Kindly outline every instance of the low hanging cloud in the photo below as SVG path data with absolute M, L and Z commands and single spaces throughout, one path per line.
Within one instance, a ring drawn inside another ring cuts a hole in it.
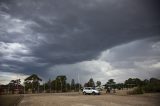
M 81 82 L 83 82 L 83 83 L 91 78 L 91 77 L 95 79 L 96 81 L 99 80 L 105 83 L 107 80 L 112 78 L 119 82 L 123 82 L 126 79 L 132 77 L 130 78 L 135 78 L 137 77 L 143 79 L 150 79 L 148 78 L 154 77 L 159 78 L 160 76 L 159 72 L 160 68 L 160 62 L 159 64 L 160 59 L 159 57 L 160 51 L 155 51 L 155 50 L 154 46 L 158 47 L 159 42 L 153 42 L 153 39 L 147 39 L 143 40 L 139 40 L 135 41 L 125 44 L 108 49 L 102 52 L 97 58 L 93 60 L 80 62 L 78 63 L 66 65 L 59 65 L 49 68 L 50 72 L 48 73 L 51 75 L 58 75 L 62 73 L 63 73 L 71 78 L 73 78 L 77 79 L 79 74 L 81 77 Z
M 52 68 L 60 69 L 56 67 L 66 65 L 64 66 L 73 65 L 80 74 L 82 70 L 78 68 L 77 64 L 82 66 L 88 64 L 84 69 L 86 73 L 92 73 L 86 69 L 96 70 L 90 67 L 96 65 L 100 64 L 97 70 L 101 70 L 104 66 L 111 67 L 111 70 L 116 70 L 113 72 L 117 73 L 121 68 L 134 67 L 128 63 L 132 63 L 130 56 L 135 60 L 135 66 L 141 62 L 139 59 L 145 57 L 154 58 L 158 57 L 159 45 L 160 37 L 159 39 L 160 29 L 159 0 L 150 1 L 142 0 L 87 0 L 83 1 L 67 0 L 4 0 L 0 0 L 0 72 L 5 72 L 31 74 L 35 73 L 48 80 L 48 74 Z M 123 47 L 128 49 L 128 54 L 123 53 L 123 49 L 120 45 L 129 45 L 129 47 Z M 146 42 L 153 43 L 152 48 L 145 46 Z M 134 42 L 139 43 L 143 46 L 142 50 L 136 49 L 140 47 Z M 152 67 L 158 67 L 156 62 L 160 60 L 153 60 L 156 61 Z M 64 74 L 68 71 L 58 71 Z M 106 61 L 104 56 L 109 56 Z M 101 80 L 106 76 L 102 76 Z M 145 39 L 151 39 L 149 40 L 143 40 Z M 107 72 L 105 75 L 109 75 Z M 154 51 L 154 53 L 149 53 Z M 87 76 L 91 76 L 86 74 L 85 74 Z

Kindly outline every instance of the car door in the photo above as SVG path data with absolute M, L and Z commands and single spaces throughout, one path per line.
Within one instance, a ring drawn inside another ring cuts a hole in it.
M 88 91 L 90 93 L 92 93 L 92 88 L 89 88 Z
M 86 87 L 84 91 L 87 93 L 89 93 L 89 89 L 87 88 Z

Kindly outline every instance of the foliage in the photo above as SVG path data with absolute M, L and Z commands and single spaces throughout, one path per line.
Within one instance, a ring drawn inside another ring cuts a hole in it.
M 101 81 L 97 81 L 96 84 L 97 86 L 101 86 Z
M 133 91 L 128 92 L 128 94 L 134 95 L 135 94 L 143 94 L 144 92 L 142 88 L 143 87 L 138 86 L 140 87 L 136 87 Z
M 108 85 L 111 84 L 109 85 L 115 84 L 114 79 L 109 79 L 107 83 Z
M 125 86 L 128 88 L 132 88 L 138 86 L 142 86 L 143 84 L 143 83 L 140 79 L 136 78 L 129 78 L 129 79 L 125 81 Z
M 124 88 L 124 84 L 122 83 L 118 83 L 117 85 L 116 83 L 116 87 L 119 91 L 120 90 Z
M 81 84 L 77 83 L 75 83 L 74 79 L 72 79 L 71 84 L 70 84 L 66 82 L 67 78 L 66 76 L 62 75 L 58 76 L 57 75 L 56 79 L 52 80 L 49 79 L 49 81 L 43 85 L 43 89 L 45 89 L 45 91 L 49 93 L 50 92 L 65 92 L 73 90 L 75 91 L 79 91 L 79 89 L 81 86 Z
M 148 93 L 153 92 L 160 92 L 160 80 L 155 78 L 151 78 L 150 81 L 143 86 L 144 91 Z
M 137 83 L 136 84 L 137 88 L 133 90 L 134 91 L 130 93 L 135 94 L 143 94 L 144 92 L 148 93 L 155 92 L 160 92 L 160 80 L 155 78 L 152 78 L 149 80 L 146 79 L 142 81 L 141 80 Z
M 71 83 L 67 83 L 67 78 L 65 75 L 61 75 L 57 76 L 54 80 L 49 79 L 47 82 L 42 85 L 38 82 L 43 80 L 40 78 L 35 74 L 32 75 L 26 78 L 24 82 L 26 91 L 30 89 L 33 92 L 44 92 L 42 91 L 51 92 L 65 92 L 73 90 L 76 91 L 80 91 L 78 90 L 82 87 L 80 83 L 75 83 L 75 80 L 73 79 L 72 78 Z M 137 78 L 129 78 L 123 83 L 117 83 L 113 80 L 115 79 L 109 79 L 107 83 L 106 81 L 105 88 L 108 89 L 120 89 L 118 90 L 125 88 L 136 88 L 131 92 L 128 93 L 130 94 L 142 94 L 145 92 L 160 92 L 160 80 L 155 78 L 151 78 L 150 80 L 144 79 L 146 80 L 141 80 Z M 19 87 L 22 87 L 23 90 L 23 86 L 19 84 L 21 83 L 20 79 L 16 79 L 18 80 L 11 80 L 9 84 L 7 86 L 8 89 L 13 92 L 13 91 Z M 84 87 L 95 87 L 95 84 L 93 78 L 90 78 L 88 82 L 84 84 Z M 98 81 L 96 82 L 96 86 L 100 86 L 102 82 Z
M 75 91 L 79 91 L 82 86 L 80 85 L 82 84 L 76 83 L 75 86 Z
M 109 79 L 107 83 L 106 81 L 105 87 L 107 90 L 108 87 L 113 88 L 115 89 L 116 87 L 116 82 L 114 82 L 114 79 Z
M 19 83 L 21 83 L 20 79 L 15 79 L 17 80 L 11 80 L 8 85 L 10 92 L 11 90 L 13 94 L 14 92 L 15 89 L 19 89 L 19 87 L 21 84 Z
M 66 85 L 66 91 L 71 91 L 71 86 L 68 82 Z
M 88 82 L 83 85 L 86 87 L 95 87 L 95 84 L 93 78 L 90 78 Z
M 18 80 L 11 80 L 9 84 L 7 84 L 11 87 L 10 88 L 14 87 L 18 87 L 19 84 L 20 86 L 20 81 L 21 83 L 20 79 L 16 79 Z
M 62 75 L 63 76 L 57 76 L 56 79 L 56 88 L 57 86 L 56 90 L 63 92 L 67 90 L 65 89 L 66 87 L 65 88 L 66 84 L 67 77 Z
M 43 80 L 41 79 L 35 74 L 32 75 L 26 78 L 24 82 L 25 86 L 26 91 L 27 90 L 32 89 L 32 92 L 38 91 L 39 89 L 39 88 L 40 83 L 38 82 Z
M 74 79 L 72 79 L 71 84 L 71 90 L 75 90 L 75 83 Z

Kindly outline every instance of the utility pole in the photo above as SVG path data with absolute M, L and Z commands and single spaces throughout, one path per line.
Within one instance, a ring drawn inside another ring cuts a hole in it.
M 79 89 L 79 94 L 80 92 L 80 83 L 79 74 L 78 72 L 78 77 Z

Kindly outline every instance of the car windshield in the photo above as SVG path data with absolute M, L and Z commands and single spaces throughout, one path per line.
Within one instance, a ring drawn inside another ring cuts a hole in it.
M 94 87 L 91 87 L 87 88 L 83 88 L 85 89 L 92 90 L 90 89 L 96 90 L 96 88 Z
M 91 89 L 96 90 L 96 88 L 94 87 Z

